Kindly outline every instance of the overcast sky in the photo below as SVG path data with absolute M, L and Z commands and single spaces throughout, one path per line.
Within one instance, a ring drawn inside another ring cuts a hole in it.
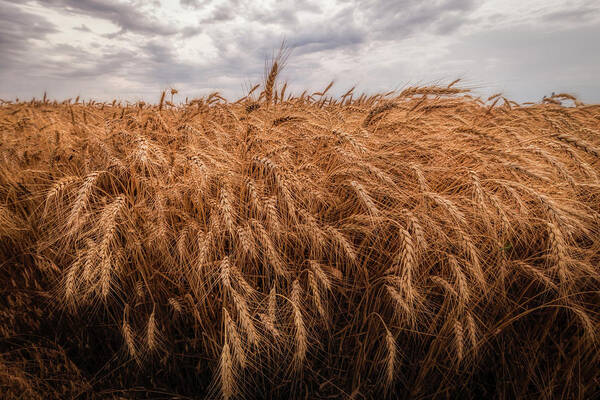
M 386 91 L 416 84 L 447 83 L 458 78 L 482 95 L 503 91 L 506 96 L 518 101 L 537 101 L 554 91 L 573 93 L 585 102 L 600 102 L 600 1 L 596 0 L 338 0 L 260 1 L 214 0 L 0 0 L 0 99 L 41 97 L 45 90 L 51 98 L 62 99 L 79 95 L 85 98 L 156 101 L 162 89 L 175 86 L 180 92 L 179 98 L 199 96 L 218 90 L 232 100 L 242 95 L 245 89 L 262 79 L 265 61 L 285 38 L 292 52 L 283 76 L 295 91 L 322 89 L 334 79 L 334 93 L 342 93 L 354 85 L 366 92 Z

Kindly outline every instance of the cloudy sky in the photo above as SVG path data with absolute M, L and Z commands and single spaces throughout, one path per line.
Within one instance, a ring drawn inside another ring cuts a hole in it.
M 288 0 L 0 0 L 0 99 L 41 97 L 46 90 L 51 98 L 62 99 L 79 95 L 85 98 L 156 101 L 162 88 L 176 87 L 180 92 L 179 98 L 199 96 L 218 90 L 231 99 L 241 96 L 246 88 L 261 80 L 266 60 L 285 38 L 292 51 L 283 77 L 295 91 L 321 89 L 335 79 L 334 92 L 340 93 L 355 85 L 365 92 L 386 91 L 416 84 L 446 83 L 458 78 L 482 95 L 498 92 L 518 101 L 537 101 L 554 91 L 566 91 L 577 95 L 585 102 L 600 102 L 600 1 L 594 0 Z

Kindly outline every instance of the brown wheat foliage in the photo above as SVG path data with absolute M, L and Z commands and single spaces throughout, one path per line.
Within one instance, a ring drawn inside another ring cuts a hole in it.
M 165 100 L 163 91 L 159 105 L 36 101 L 0 105 L 0 312 L 0 389 L 4 397 L 44 398 L 162 396 L 292 398 L 591 398 L 599 395 L 600 249 L 600 106 L 562 107 L 558 101 L 523 106 L 497 96 L 485 102 L 456 87 L 419 87 L 384 94 L 356 96 L 352 89 L 339 99 L 328 95 L 331 85 L 321 92 L 296 96 L 275 84 L 284 60 L 280 54 L 266 74 L 263 93 L 230 103 L 217 93 L 179 105 Z

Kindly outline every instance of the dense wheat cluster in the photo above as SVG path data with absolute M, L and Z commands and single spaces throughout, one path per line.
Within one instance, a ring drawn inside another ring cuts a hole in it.
M 520 105 L 498 96 L 483 101 L 456 87 L 418 87 L 380 95 L 329 97 L 326 92 L 288 96 L 285 85 L 276 86 L 277 62 L 263 85 L 232 104 L 217 94 L 175 105 L 171 93 L 164 93 L 158 105 L 36 100 L 25 103 L 4 102 L 0 109 L 0 389 L 5 397 L 18 396 L 27 398 L 207 396 L 211 398 L 591 398 L 599 395 L 600 167 L 600 106 L 561 106 L 570 96 L 558 95 L 538 104 Z

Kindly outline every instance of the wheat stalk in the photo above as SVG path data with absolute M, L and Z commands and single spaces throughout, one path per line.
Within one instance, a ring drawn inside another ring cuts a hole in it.
M 154 308 L 148 320 L 146 332 L 146 342 L 148 347 L 150 351 L 154 351 L 157 347 L 159 334 L 158 333 L 158 329 L 156 323 L 155 312 Z
M 122 335 L 129 355 L 134 359 L 137 360 L 138 358 L 137 346 L 136 345 L 133 333 L 128 321 L 129 315 L 129 304 L 126 304 L 124 309 L 123 316 L 123 320 L 121 328 Z
M 307 342 L 307 334 L 305 325 L 301 310 L 301 294 L 302 290 L 298 281 L 299 280 L 294 280 L 292 286 L 291 298 L 290 299 L 293 310 L 293 316 L 295 332 L 294 338 L 295 336 L 294 368 L 297 369 L 301 367 L 305 359 L 308 345 Z
M 387 350 L 385 362 L 385 369 L 386 385 L 389 386 L 393 383 L 395 376 L 397 353 L 396 341 L 394 337 L 387 327 L 385 329 L 385 334 L 386 350 Z

